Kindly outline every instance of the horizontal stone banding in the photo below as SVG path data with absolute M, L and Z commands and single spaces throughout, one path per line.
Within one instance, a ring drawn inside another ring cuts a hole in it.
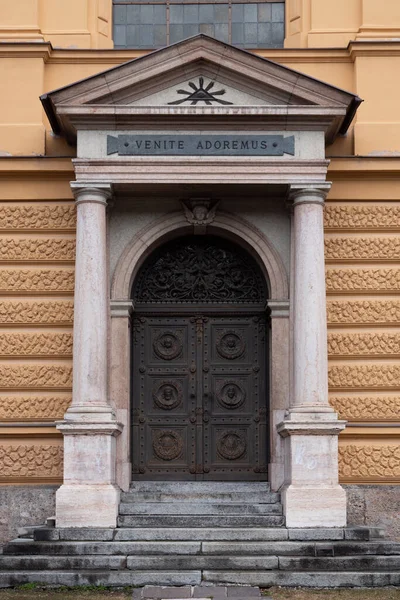
M 35 302 L 27 301 L 4 301 L 0 302 L 0 324 L 7 325 L 67 325 L 72 326 L 73 320 L 73 301 L 63 301 L 39 301 Z

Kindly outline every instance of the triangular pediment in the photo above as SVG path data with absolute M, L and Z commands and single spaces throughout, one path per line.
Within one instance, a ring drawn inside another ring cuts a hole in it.
M 43 96 L 42 101 L 54 130 L 58 133 L 63 133 L 72 141 L 78 129 L 86 124 L 88 119 L 102 127 L 116 125 L 145 115 L 146 109 L 154 115 L 154 107 L 158 107 L 159 113 L 170 116 L 179 111 L 179 115 L 198 113 L 199 118 L 217 108 L 221 117 L 239 108 L 243 115 L 250 114 L 251 107 L 258 107 L 258 114 L 267 119 L 273 119 L 274 114 L 299 120 L 302 114 L 305 128 L 318 119 L 330 142 L 337 133 L 347 127 L 360 101 L 357 97 L 350 93 L 268 60 L 203 35 L 199 35 L 121 65 Z

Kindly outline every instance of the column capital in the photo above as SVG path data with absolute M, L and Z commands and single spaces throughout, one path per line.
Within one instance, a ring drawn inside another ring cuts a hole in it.
M 133 313 L 134 307 L 132 300 L 110 300 L 110 308 L 111 318 L 131 318 Z
M 97 203 L 106 205 L 112 196 L 112 185 L 109 183 L 97 182 L 88 182 L 88 183 L 77 181 L 70 182 L 70 186 L 75 198 L 76 204 L 89 203 Z
M 317 204 L 324 205 L 326 197 L 330 190 L 331 186 L 331 182 L 323 182 L 325 183 L 311 184 L 291 184 L 289 187 L 289 191 L 288 196 L 293 205 L 296 206 L 300 204 Z

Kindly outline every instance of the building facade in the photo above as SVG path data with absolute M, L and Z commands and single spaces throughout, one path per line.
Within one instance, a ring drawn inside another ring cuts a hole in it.
M 291 527 L 341 527 L 345 525 L 383 525 L 393 540 L 400 535 L 399 510 L 400 451 L 399 288 L 400 125 L 395 74 L 400 60 L 400 12 L 396 0 L 340 0 L 330 5 L 313 0 L 277 2 L 140 2 L 109 0 L 23 0 L 2 6 L 0 63 L 6 85 L 0 99 L 1 241 L 0 527 L 3 542 L 11 538 L 17 527 L 56 515 L 57 527 L 115 527 L 121 490 L 127 491 L 132 481 L 268 481 L 282 496 L 286 524 Z

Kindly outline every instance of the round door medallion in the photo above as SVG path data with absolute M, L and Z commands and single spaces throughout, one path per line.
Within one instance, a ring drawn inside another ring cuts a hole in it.
M 230 430 L 223 433 L 219 438 L 217 444 L 217 450 L 219 455 L 223 458 L 230 460 L 234 460 L 238 459 L 242 457 L 246 451 L 246 441 L 245 436 L 238 431 Z
M 166 360 L 171 360 L 180 356 L 183 347 L 182 340 L 178 332 L 168 330 L 160 333 L 155 339 L 153 343 L 153 348 L 156 355 L 160 358 Z
M 233 380 L 224 380 L 217 385 L 217 391 L 216 395 L 218 403 L 224 408 L 233 409 L 240 408 L 238 407 L 242 406 L 246 398 L 246 394 L 244 389 L 237 381 Z
M 245 343 L 241 335 L 237 331 L 233 330 L 223 330 L 219 335 L 217 341 L 217 350 L 220 356 L 229 360 L 238 358 L 242 356 L 245 350 Z
M 183 439 L 176 431 L 170 430 L 162 430 L 153 432 L 153 450 L 158 459 L 169 461 L 176 459 L 181 455 L 183 448 Z
M 152 394 L 155 404 L 160 408 L 166 410 L 171 410 L 177 407 L 181 404 L 183 396 L 183 390 L 181 385 L 178 381 L 164 380 L 155 383 Z

